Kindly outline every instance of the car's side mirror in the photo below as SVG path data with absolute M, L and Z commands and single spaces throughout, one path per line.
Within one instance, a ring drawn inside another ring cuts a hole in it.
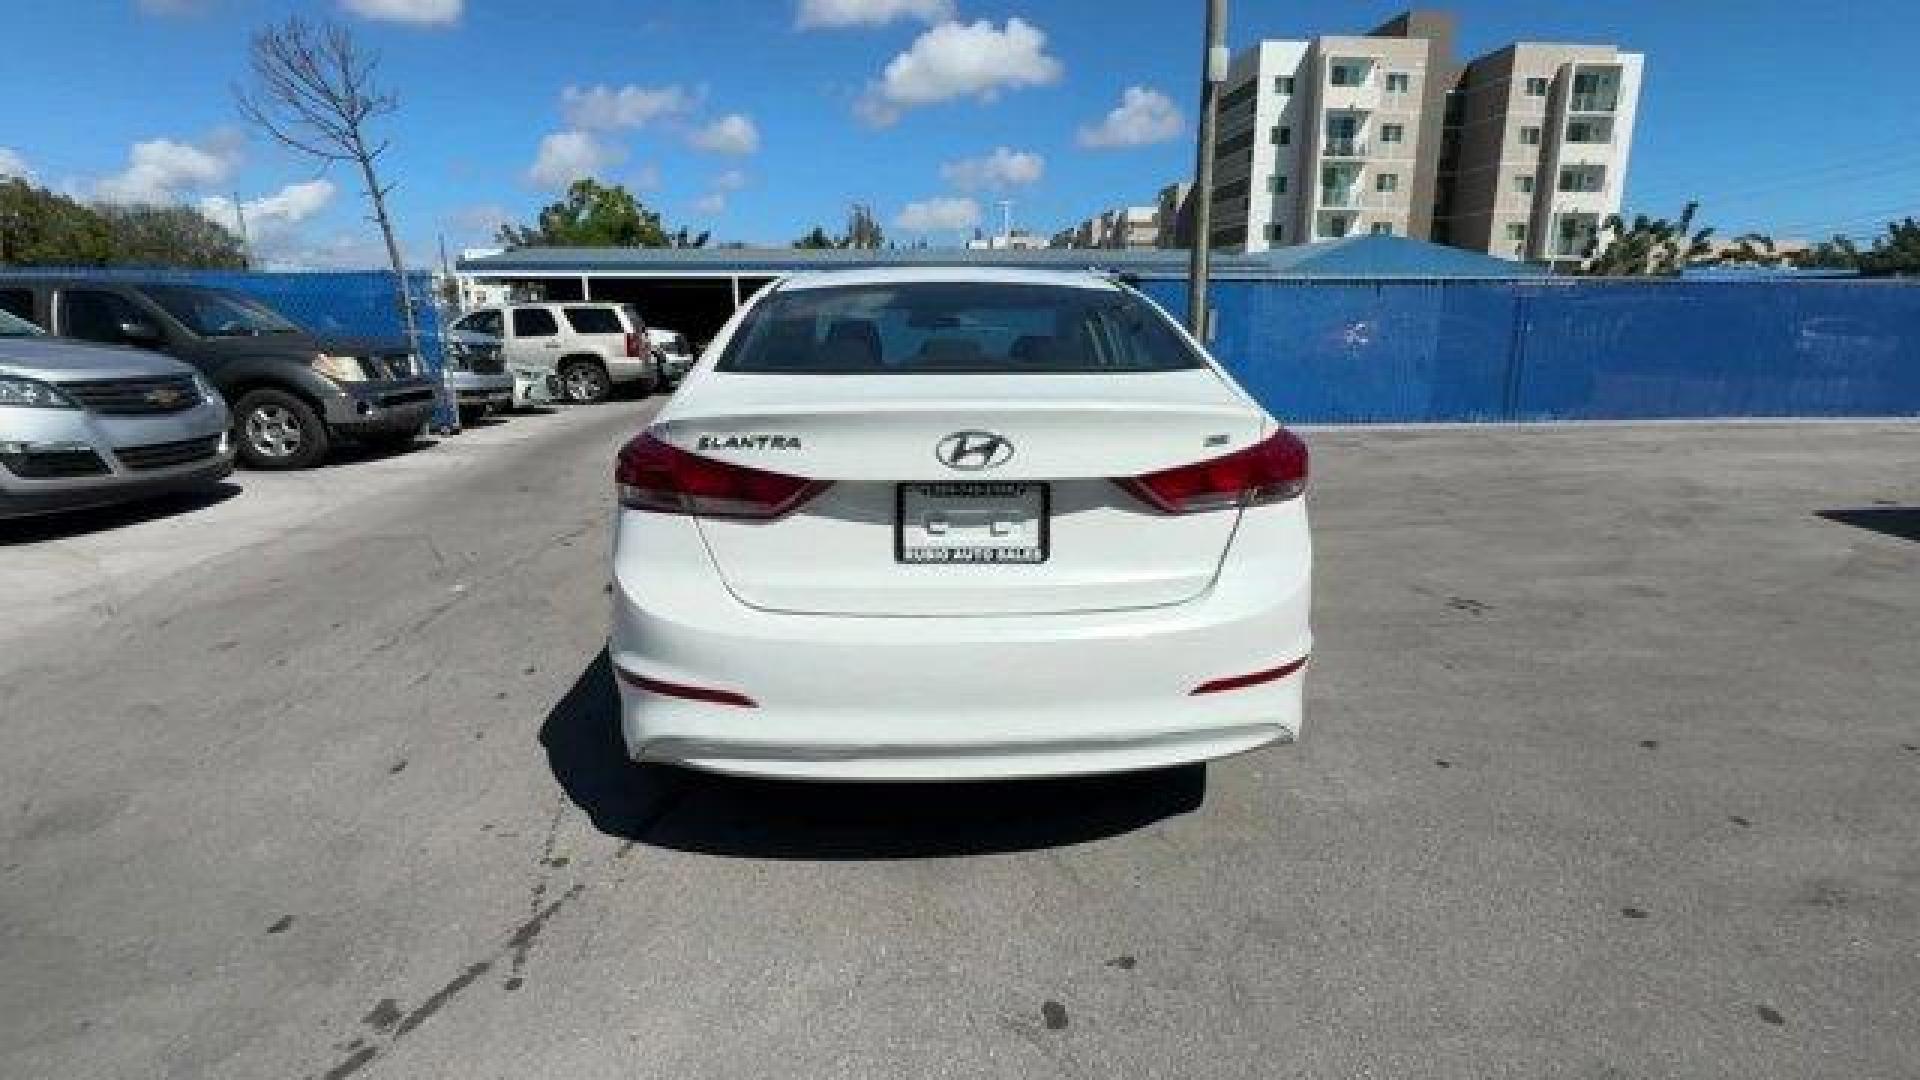
M 121 335 L 128 343 L 142 347 L 156 347 L 164 343 L 164 337 L 156 326 L 148 322 L 137 320 L 128 320 L 120 323 L 118 327 Z

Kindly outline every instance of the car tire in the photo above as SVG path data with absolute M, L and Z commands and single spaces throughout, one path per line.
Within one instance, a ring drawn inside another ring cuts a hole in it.
M 612 381 L 604 365 L 596 361 L 576 360 L 562 364 L 559 371 L 559 378 L 567 401 L 578 404 L 596 404 L 606 401 L 612 394 Z
M 234 407 L 236 453 L 242 463 L 251 468 L 263 470 L 285 470 L 309 468 L 325 458 L 331 446 L 331 436 L 325 424 L 311 405 L 297 395 L 275 388 L 262 388 L 246 392 Z

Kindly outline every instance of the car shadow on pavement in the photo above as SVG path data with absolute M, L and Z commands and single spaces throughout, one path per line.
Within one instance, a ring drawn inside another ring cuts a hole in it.
M 1920 506 L 1875 505 L 1867 507 L 1822 511 L 1817 514 L 1820 518 L 1920 543 Z
M 1197 809 L 1205 799 L 1206 773 L 1203 764 L 1118 776 L 1047 780 L 921 784 L 854 784 L 786 782 L 721 776 L 629 760 L 619 729 L 619 703 L 608 656 L 603 650 L 587 665 L 572 688 L 547 716 L 539 735 L 556 780 L 601 832 L 653 846 L 737 857 L 832 860 L 943 857 L 1055 847 L 1115 836 Z
M 64 540 L 186 514 L 215 505 L 240 494 L 241 487 L 230 482 L 222 482 L 203 489 L 178 492 L 135 502 L 68 511 L 41 516 L 0 520 L 0 547 Z

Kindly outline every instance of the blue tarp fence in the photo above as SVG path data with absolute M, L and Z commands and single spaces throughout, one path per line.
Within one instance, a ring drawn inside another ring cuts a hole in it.
M 1920 282 L 1844 280 L 1707 280 L 1258 278 L 1215 281 L 1211 287 L 1217 322 L 1212 348 L 1249 391 L 1289 422 L 1480 422 L 1739 417 L 1920 416 Z M 191 281 L 247 292 L 316 331 L 399 338 L 404 328 L 389 273 L 164 272 L 131 270 L 80 273 Z M 428 365 L 440 371 L 442 316 L 425 273 L 411 280 Z M 1177 315 L 1186 309 L 1183 279 L 1144 280 L 1142 288 Z M 649 313 L 670 324 L 671 313 Z
M 1848 280 L 1718 281 L 1551 279 L 1520 281 L 1398 279 L 1217 280 L 1210 287 L 1215 316 L 1214 352 L 1262 403 L 1289 422 L 1505 422 L 1674 418 L 1920 416 L 1920 282 Z M 1187 286 L 1183 280 L 1149 280 L 1140 287 L 1177 315 L 1185 312 Z

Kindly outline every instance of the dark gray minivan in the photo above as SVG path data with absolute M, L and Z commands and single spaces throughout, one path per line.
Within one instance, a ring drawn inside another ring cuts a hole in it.
M 435 385 L 403 342 L 319 336 L 304 329 L 255 299 L 233 292 L 174 282 L 0 276 L 0 308 L 60 336 L 114 345 L 135 346 L 169 354 L 201 371 L 232 406 L 236 451 L 242 464 L 265 469 L 301 468 L 316 464 L 340 440 L 391 446 L 411 444 L 428 422 L 435 404 Z

